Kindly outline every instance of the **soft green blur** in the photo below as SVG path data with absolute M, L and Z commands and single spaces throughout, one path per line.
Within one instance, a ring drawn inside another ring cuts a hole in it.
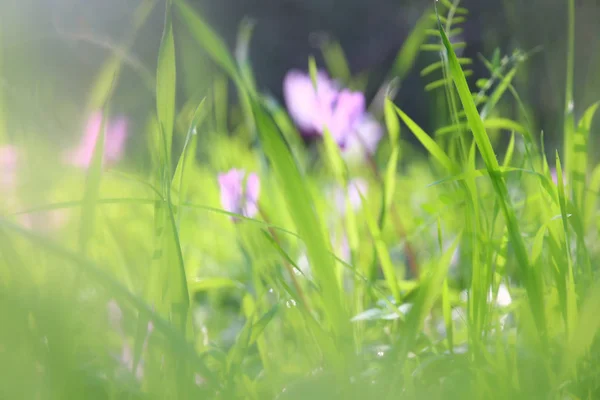
M 120 107 L 113 101 L 116 88 L 126 84 L 131 62 L 117 51 L 101 62 L 83 102 L 54 98 L 57 115 L 70 115 L 63 130 L 32 103 L 11 104 L 11 83 L 0 90 L 0 145 L 10 144 L 19 149 L 16 188 L 0 192 L 0 398 L 67 399 L 309 398 L 496 399 L 594 399 L 600 396 L 597 331 L 600 290 L 597 273 L 597 198 L 600 176 L 591 142 L 596 105 L 576 114 L 567 108 L 562 135 L 569 146 L 549 161 L 524 103 L 512 83 L 530 54 L 488 55 L 489 78 L 469 87 L 462 68 L 469 63 L 457 57 L 447 36 L 466 12 L 447 1 L 436 2 L 439 20 L 431 7 L 407 40 L 390 75 L 398 85 L 420 51 L 434 47 L 446 56 L 425 74 L 444 113 L 432 115 L 446 125 L 436 132 L 426 132 L 384 96 L 375 107 L 388 131 L 371 163 L 344 161 L 330 138 L 307 149 L 283 108 L 255 90 L 247 60 L 236 59 L 200 15 L 182 0 L 168 1 L 156 70 L 135 72 L 142 85 L 129 94 L 144 109 L 127 144 L 127 157 L 117 164 L 104 165 L 101 158 L 108 139 L 101 134 L 87 169 L 65 165 L 63 151 L 78 141 L 90 113 L 101 108 L 109 120 Z M 221 207 L 217 174 L 234 167 L 256 172 L 261 178 L 260 215 L 235 223 Z M 360 177 L 370 186 L 359 209 L 342 214 L 333 193 Z M 200 48 L 219 69 L 215 80 L 202 79 L 205 70 L 181 54 L 194 54 Z M 140 2 L 129 36 L 132 41 L 154 8 L 165 3 Z M 328 67 L 333 71 L 346 71 L 344 58 L 332 47 Z M 343 262 L 339 237 L 348 235 L 351 259 Z M 562 55 L 576 66 L 578 46 Z M 228 84 L 236 87 L 234 107 L 227 100 Z M 190 81 L 205 89 L 179 93 Z M 556 168 L 556 182 L 552 179 L 550 165 Z M 567 103 L 573 87 L 567 84 Z M 360 75 L 351 84 L 360 87 Z

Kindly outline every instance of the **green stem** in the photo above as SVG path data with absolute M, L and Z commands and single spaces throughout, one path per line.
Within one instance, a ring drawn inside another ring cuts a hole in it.
M 563 147 L 565 170 L 570 182 L 574 181 L 571 175 L 572 165 L 573 137 L 575 133 L 574 111 L 573 88 L 574 64 L 575 40 L 575 0 L 567 0 L 568 11 L 567 42 L 566 88 L 565 97 L 564 124 L 563 130 L 564 140 Z

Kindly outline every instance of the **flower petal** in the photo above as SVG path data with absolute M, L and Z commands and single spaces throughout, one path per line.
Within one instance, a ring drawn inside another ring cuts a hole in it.
M 75 166 L 82 167 L 88 167 L 91 161 L 98 135 L 101 129 L 103 116 L 102 112 L 97 111 L 90 116 L 87 121 L 85 130 L 80 142 L 77 147 L 67 152 L 65 156 L 67 162 Z
M 0 190 L 8 190 L 12 189 L 16 182 L 17 165 L 18 159 L 18 154 L 15 146 L 7 145 L 0 147 Z
M 283 88 L 284 99 L 289 113 L 292 119 L 303 134 L 307 135 L 322 134 L 323 126 L 330 118 L 332 104 L 337 96 L 337 89 L 324 71 L 318 71 L 316 80 L 317 88 L 316 91 L 311 78 L 309 75 L 297 70 L 291 70 L 286 75 L 284 79 Z
M 365 98 L 363 94 L 359 92 L 354 92 L 347 90 L 342 90 L 337 97 L 336 101 L 331 111 L 328 122 L 328 127 L 334 139 L 343 149 L 346 142 L 353 133 L 355 125 L 362 117 L 365 112 Z
M 244 170 L 232 169 L 225 173 L 219 174 L 218 179 L 221 193 L 220 198 L 223 209 L 229 212 L 240 214 L 242 205 L 242 182 L 245 174 Z
M 255 216 L 258 212 L 258 201 L 260 190 L 260 181 L 258 175 L 254 173 L 250 173 L 248 177 L 246 183 L 245 203 L 244 208 L 244 215 L 250 218 Z
M 107 131 L 106 130 L 106 135 L 104 149 L 104 160 L 108 163 L 113 163 L 118 161 L 122 158 L 128 131 L 128 120 L 124 117 L 120 117 L 111 122 Z

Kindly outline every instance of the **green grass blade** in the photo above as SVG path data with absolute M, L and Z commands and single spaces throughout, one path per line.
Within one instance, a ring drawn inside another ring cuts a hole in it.
M 170 156 L 175 114 L 175 94 L 176 88 L 175 53 L 171 13 L 171 1 L 166 3 L 166 12 L 164 29 L 159 56 L 157 76 L 157 110 L 160 136 L 162 145 L 159 151 L 163 156 L 158 158 L 155 166 L 157 173 L 156 179 L 160 183 L 162 196 L 167 202 L 156 199 L 154 228 L 155 238 L 155 248 L 148 286 L 148 292 L 149 298 L 156 302 L 157 310 L 170 318 L 182 332 L 189 334 L 188 328 L 189 310 L 189 297 L 185 267 L 179 239 L 179 235 L 171 197 L 171 175 Z
M 514 154 L 515 144 L 515 134 L 514 132 L 511 134 L 511 138 L 506 151 L 503 163 L 503 168 L 506 168 L 510 166 Z
M 576 364 L 590 349 L 597 335 L 600 328 L 600 318 L 597 318 L 597 313 L 600 308 L 600 285 L 597 281 L 594 286 L 588 291 L 588 295 L 583 302 L 580 315 L 577 321 L 577 325 L 569 339 L 563 351 L 563 360 L 561 364 L 561 374 L 563 379 L 567 379 L 575 372 Z
M 584 216 L 585 230 L 587 231 L 596 222 L 594 217 L 598 198 L 598 196 L 600 193 L 600 164 L 593 169 L 591 174 L 587 188 L 587 192 L 585 204 Z
M 478 112 L 466 80 L 451 44 L 447 38 L 440 22 L 438 28 L 448 55 L 449 70 L 456 87 L 470 127 L 482 157 L 489 172 L 491 181 L 501 206 L 507 225 L 510 237 L 520 269 L 525 279 L 525 283 L 533 314 L 536 319 L 536 326 L 543 342 L 546 340 L 546 321 L 539 272 L 531 270 L 527 251 L 510 198 L 504 181 L 498 173 L 499 165 L 482 120 Z
M 530 134 L 528 130 L 522 125 L 515 121 L 509 119 L 503 118 L 490 118 L 483 121 L 484 127 L 487 129 L 498 129 L 517 132 L 527 139 L 531 140 Z M 458 124 L 452 125 L 438 129 L 435 133 L 436 136 L 441 135 L 445 135 L 463 130 L 469 127 L 468 122 L 463 124 Z
M 179 201 L 177 203 L 179 207 L 185 202 L 184 183 L 184 174 L 187 164 L 193 162 L 197 143 L 197 129 L 203 119 L 206 115 L 205 100 L 204 98 L 197 107 L 194 113 L 187 133 L 182 151 L 173 177 L 172 188 L 173 192 L 177 193 Z M 177 213 L 178 227 L 181 219 L 181 212 Z
M 575 130 L 573 87 L 575 54 L 575 0 L 567 0 L 567 44 L 566 65 L 565 74 L 566 72 L 565 95 L 564 122 L 563 130 L 564 140 L 563 154 L 566 176 L 572 181 L 571 171 L 573 159 L 573 149 Z
M 200 43 L 203 48 L 220 67 L 232 77 L 239 77 L 235 62 L 228 50 L 227 46 L 223 41 L 197 13 L 183 0 L 175 0 L 175 3 L 184 21 L 190 30 L 196 40 Z
M 387 165 L 384 178 L 384 201 L 383 203 L 384 207 L 381 216 L 380 221 L 382 224 L 392 204 L 395 192 L 396 180 L 396 176 L 400 154 L 400 126 L 397 115 L 394 109 L 394 104 L 390 99 L 386 98 L 384 109 L 384 113 L 386 126 L 392 151 L 389 159 Z
M 255 22 L 247 18 L 245 18 L 240 24 L 235 51 L 235 56 L 240 73 L 240 74 L 246 85 L 251 91 L 256 92 L 256 84 L 249 56 L 250 52 L 250 45 L 253 31 L 254 31 Z
M 500 83 L 488 98 L 480 114 L 481 119 L 485 120 L 487 117 L 496 106 L 499 101 L 510 85 L 517 71 L 517 67 L 515 65 L 505 76 Z
M 410 130 L 436 161 L 437 161 L 449 172 L 457 172 L 458 167 L 435 141 L 426 133 L 407 115 L 397 107 L 395 107 L 397 113 Z
M 342 82 L 346 83 L 350 82 L 351 74 L 346 57 L 340 43 L 334 40 L 328 40 L 321 46 L 322 53 L 329 72 L 333 78 L 338 79 Z
M 571 236 L 567 213 L 567 207 L 565 195 L 565 190 L 563 173 L 559 156 L 557 151 L 556 158 L 556 165 L 558 184 L 558 193 L 563 231 L 563 235 L 565 240 L 564 247 L 567 263 L 566 268 L 561 278 L 566 280 L 566 308 L 565 322 L 567 338 L 574 334 L 575 322 L 577 319 L 577 312 L 576 297 L 573 267 L 573 261 L 571 253 Z
M 573 141 L 573 169 L 571 175 L 573 180 L 572 184 L 574 196 L 573 200 L 579 210 L 583 210 L 584 204 L 584 193 L 587 183 L 588 170 L 589 136 L 593 120 L 600 105 L 600 102 L 596 102 L 587 109 L 580 120 Z
M 163 141 L 166 146 L 164 150 L 165 158 L 165 164 L 170 166 L 172 144 L 175 115 L 176 81 L 175 50 L 171 13 L 171 2 L 167 1 L 165 21 L 163 34 L 159 51 L 157 74 L 157 111 L 159 126 L 163 136 Z
M 345 338 L 351 337 L 351 328 L 345 307 L 342 302 L 342 293 L 336 277 L 334 260 L 329 254 L 329 241 L 322 225 L 316 214 L 313 201 L 303 182 L 304 178 L 301 175 L 289 149 L 283 139 L 275 123 L 257 101 L 254 108 L 260 140 L 264 150 L 273 167 L 273 171 L 280 185 L 287 204 L 288 210 L 307 249 L 307 256 L 317 283 L 320 288 L 327 319 L 326 325 L 333 331 L 336 337 L 340 339 L 338 343 L 348 344 Z M 340 360 L 329 360 L 333 362 L 344 363 Z
M 400 301 L 400 291 L 394 265 L 393 264 L 388 250 L 384 240 L 383 239 L 381 230 L 377 223 L 376 218 L 371 213 L 367 207 L 365 207 L 365 213 L 366 215 L 368 228 L 374 243 L 375 251 L 380 262 L 386 282 L 391 293 L 395 300 L 398 302 Z M 366 200 L 361 193 L 361 197 L 364 204 L 367 204 Z
M 336 179 L 341 185 L 345 187 L 347 182 L 347 178 L 348 174 L 347 167 L 342 157 L 340 149 L 338 145 L 333 138 L 328 128 L 324 126 L 324 133 L 323 135 L 326 158 L 331 169 Z
M 450 264 L 453 254 L 460 240 L 460 235 L 455 240 L 442 255 L 440 259 L 431 268 L 428 275 L 423 278 L 423 282 L 411 309 L 407 317 L 406 323 L 399 341 L 393 351 L 388 354 L 389 357 L 399 361 L 397 368 L 401 368 L 406 361 L 409 352 L 413 347 L 426 316 L 443 290 L 444 283 Z
M 171 324 L 152 309 L 148 304 L 131 292 L 106 272 L 103 267 L 76 253 L 62 247 L 50 239 L 45 237 L 0 218 L 0 226 L 18 234 L 35 244 L 41 249 L 57 256 L 77 266 L 99 284 L 105 288 L 114 296 L 117 301 L 122 301 L 133 306 L 142 314 L 147 315 L 152 320 L 157 331 L 162 333 L 168 340 L 169 345 L 179 356 L 183 360 L 190 360 L 194 366 L 198 368 L 207 380 L 208 384 L 212 386 L 216 379 L 214 375 L 198 355 L 195 350 L 177 330 L 173 328 Z
M 248 87 L 242 75 L 238 70 L 236 63 L 229 52 L 226 44 L 194 10 L 183 0 L 174 0 L 176 5 L 182 18 L 196 42 L 204 49 L 216 64 L 224 70 L 237 86 L 238 90 L 238 95 L 248 129 L 254 133 L 256 126 L 252 106 L 252 102 L 249 93 L 255 93 L 252 87 Z
M 106 115 L 104 115 L 96 141 L 91 161 L 88 169 L 84 188 L 84 192 L 81 211 L 81 216 L 79 242 L 79 250 L 85 254 L 88 243 L 93 236 L 96 214 L 96 206 L 99 195 L 103 164 L 105 135 L 105 128 L 107 120 Z
M 229 278 L 219 277 L 213 277 L 211 278 L 203 278 L 191 281 L 188 285 L 190 292 L 194 293 L 214 290 L 227 289 L 246 289 L 243 283 Z

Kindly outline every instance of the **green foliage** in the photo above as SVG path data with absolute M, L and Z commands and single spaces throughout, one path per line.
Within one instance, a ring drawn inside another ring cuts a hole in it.
M 381 119 L 387 134 L 375 156 L 348 163 L 327 129 L 315 153 L 305 146 L 283 107 L 257 91 L 247 56 L 253 24 L 247 22 L 240 30 L 236 56 L 193 8 L 181 0 L 166 1 L 166 15 L 155 80 L 156 106 L 145 129 L 150 161 L 148 168 L 125 172 L 125 164 L 110 168 L 102 163 L 108 136 L 100 129 L 89 165 L 84 171 L 62 165 L 54 155 L 60 147 L 50 141 L 21 145 L 17 183 L 0 197 L 0 311 L 5 329 L 0 329 L 0 398 L 219 398 L 450 398 L 552 398 L 593 399 L 600 395 L 598 323 L 595 313 L 599 307 L 597 194 L 600 190 L 600 167 L 589 165 L 594 118 L 599 102 L 588 107 L 579 120 L 566 113 L 564 155 L 555 159 L 556 182 L 513 83 L 528 53 L 482 60 L 491 76 L 471 87 L 462 68 L 474 61 L 458 58 L 450 40 L 467 13 L 456 1 L 439 0 L 434 17 L 427 11 L 403 47 L 384 85 Z M 421 71 L 426 76 L 440 70 L 442 77 L 427 86 L 439 88 L 449 114 L 440 117 L 439 129 L 431 136 L 390 100 L 390 79 L 403 80 L 419 49 L 439 51 L 442 59 Z M 196 51 L 200 45 L 222 74 L 202 92 L 177 103 L 176 37 L 181 27 L 195 40 L 180 51 Z M 223 210 L 217 174 L 237 167 L 260 175 L 259 211 L 252 218 Z M 102 68 L 90 93 L 90 107 L 103 109 L 105 122 L 110 118 L 110 100 L 124 57 L 114 54 Z M 360 86 L 362 77 L 352 77 L 340 45 L 329 41 L 322 46 L 330 72 L 352 87 Z M 522 111 L 522 121 L 503 115 L 507 100 Z M 415 137 L 427 156 L 418 155 L 404 139 L 404 131 Z M 134 30 L 139 29 L 155 2 L 140 7 Z M 349 193 L 356 178 L 369 184 L 353 200 Z M 510 133 L 503 155 L 492 132 Z M 227 86 L 236 85 L 238 106 L 228 107 Z M 311 57 L 307 67 L 315 84 L 317 64 Z M 567 105 L 575 101 L 567 79 Z

